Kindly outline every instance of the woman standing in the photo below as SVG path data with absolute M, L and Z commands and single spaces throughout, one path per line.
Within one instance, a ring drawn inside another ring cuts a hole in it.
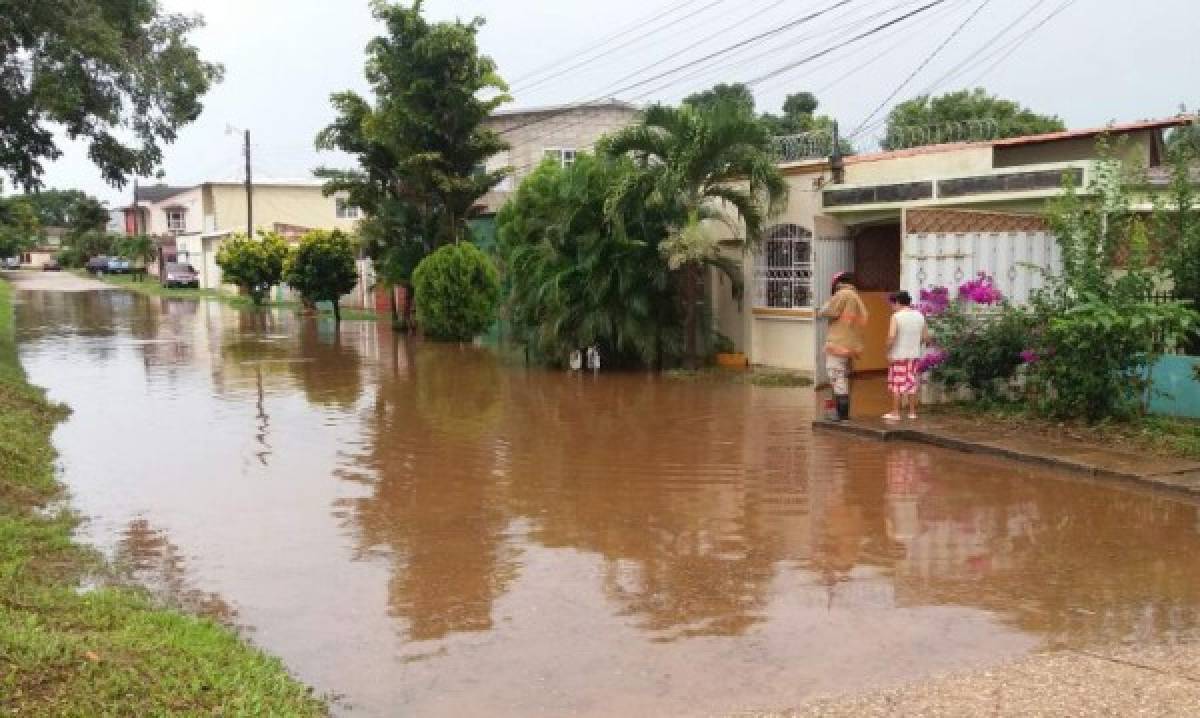
M 839 422 L 847 420 L 850 414 L 849 379 L 852 360 L 860 357 L 863 349 L 863 332 L 868 320 L 868 312 L 856 289 L 853 275 L 847 272 L 836 275 L 833 280 L 832 295 L 819 312 L 820 316 L 831 320 L 825 347 L 826 367 L 832 387 Z

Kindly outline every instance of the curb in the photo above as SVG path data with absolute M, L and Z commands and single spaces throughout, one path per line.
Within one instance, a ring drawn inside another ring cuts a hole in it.
M 1066 471 L 1102 480 L 1115 481 L 1179 493 L 1192 497 L 1200 497 L 1200 467 L 1165 473 L 1143 474 L 1106 467 L 1052 455 L 1025 451 L 1010 447 L 967 439 L 933 431 L 910 428 L 884 428 L 850 422 L 837 422 L 826 419 L 819 419 L 812 422 L 813 430 L 844 434 L 885 442 L 900 441 L 923 444 L 970 454 L 993 456 L 1013 461 Z

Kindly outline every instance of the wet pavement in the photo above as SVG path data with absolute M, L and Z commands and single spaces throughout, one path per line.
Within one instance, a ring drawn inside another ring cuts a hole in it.
M 947 672 L 985 670 L 1047 649 L 1171 648 L 1195 639 L 1200 625 L 1200 519 L 1195 502 L 1082 481 L 1073 475 L 941 449 L 812 432 L 812 391 L 676 381 L 645 374 L 578 376 L 526 368 L 516 359 L 486 348 L 407 343 L 381 324 L 297 320 L 285 313 L 250 314 L 217 303 L 168 300 L 112 292 L 21 292 L 17 309 L 21 354 L 32 379 L 75 410 L 55 436 L 73 503 L 89 520 L 82 531 L 137 577 L 185 606 L 235 623 L 349 715 L 684 716 L 787 710 L 819 696 L 876 691 Z

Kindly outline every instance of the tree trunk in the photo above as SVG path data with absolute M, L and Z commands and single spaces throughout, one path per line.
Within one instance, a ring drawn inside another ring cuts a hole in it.
M 404 284 L 406 302 L 405 303 L 405 324 L 407 333 L 413 333 L 415 329 L 414 315 L 415 297 L 415 293 L 410 282 Z
M 696 300 L 698 295 L 697 286 L 697 268 L 689 264 L 684 271 L 684 279 L 685 323 L 685 368 L 690 370 L 698 367 L 696 328 L 697 323 Z
M 393 321 L 393 328 L 397 326 L 400 322 L 400 315 L 398 303 L 396 296 L 397 286 L 393 285 L 388 285 L 391 312 Z
M 335 320 L 335 325 L 340 325 L 341 318 L 340 313 L 340 305 L 337 297 L 335 297 L 332 302 L 333 312 Z

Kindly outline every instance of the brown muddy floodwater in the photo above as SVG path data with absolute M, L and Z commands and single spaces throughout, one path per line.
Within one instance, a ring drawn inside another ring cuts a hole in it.
M 75 410 L 55 436 L 75 505 L 89 520 L 82 532 L 151 585 L 243 628 L 252 641 L 280 657 L 317 690 L 339 696 L 336 711 L 363 716 L 697 716 L 794 706 L 818 694 L 858 691 L 1055 647 L 1180 641 L 1195 637 L 1200 615 L 1200 525 L 1195 504 L 990 460 L 914 446 L 880 444 L 810 432 L 813 397 L 809 390 L 679 382 L 642 374 L 579 376 L 524 368 L 485 349 L 397 341 L 383 325 L 347 322 L 338 336 L 329 324 L 240 312 L 218 304 L 157 300 L 120 292 L 21 292 L 18 315 L 21 355 L 33 379 Z

